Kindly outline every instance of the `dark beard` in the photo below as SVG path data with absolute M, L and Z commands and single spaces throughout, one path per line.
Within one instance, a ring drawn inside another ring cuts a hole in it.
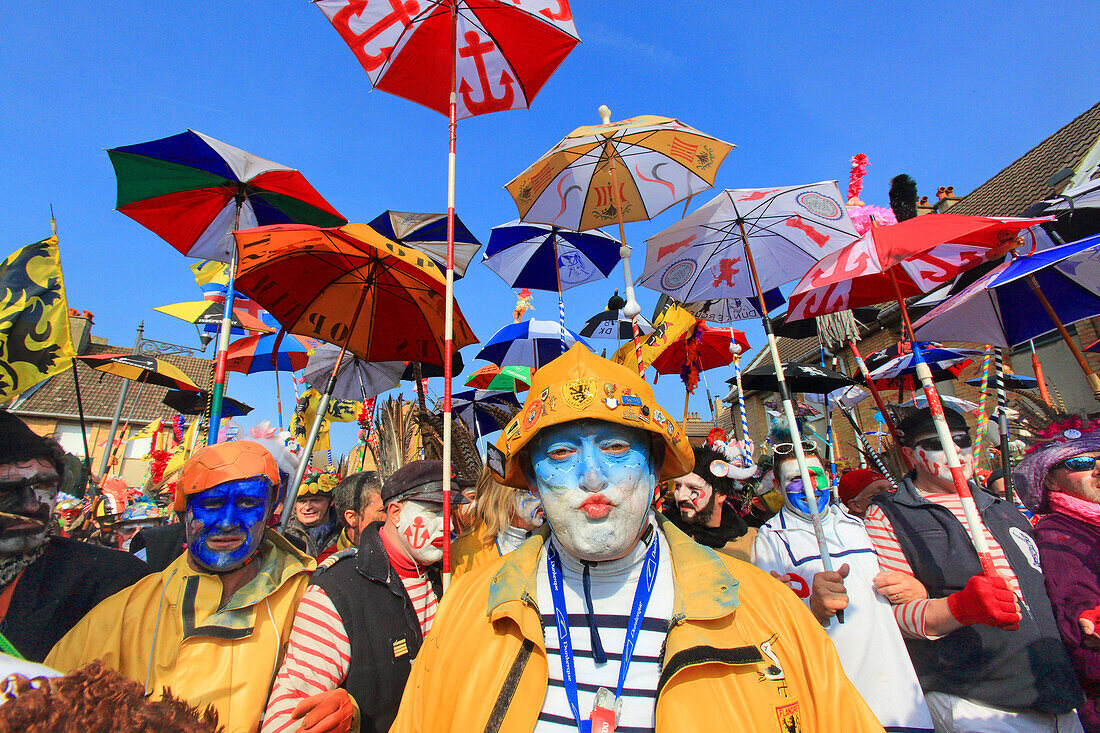
M 56 534 L 58 525 L 51 521 L 43 531 L 44 541 L 36 547 L 23 553 L 8 555 L 0 555 L 0 590 L 9 584 L 20 572 L 42 556 L 49 545 L 50 539 Z
M 705 506 L 697 511 L 695 515 L 689 520 L 685 519 L 685 523 L 694 525 L 705 526 L 711 521 L 717 508 L 717 492 L 712 491 L 711 498 Z M 681 509 L 681 517 L 683 513 Z

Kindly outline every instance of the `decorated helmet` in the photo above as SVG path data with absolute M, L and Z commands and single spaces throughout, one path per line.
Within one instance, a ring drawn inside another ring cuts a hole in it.
M 652 387 L 633 370 L 595 355 L 582 344 L 576 343 L 564 354 L 535 372 L 522 410 L 508 422 L 495 447 L 503 454 L 502 465 L 490 465 L 498 481 L 508 486 L 528 488 L 519 459 L 524 448 L 539 431 L 550 426 L 583 419 L 592 419 L 616 423 L 649 432 L 661 438 L 665 448 L 657 481 L 663 481 L 681 476 L 691 471 L 694 465 L 694 455 L 682 428 L 655 400 Z
M 183 511 L 187 504 L 187 497 L 226 482 L 256 477 L 265 477 L 272 486 L 278 486 L 280 481 L 279 472 L 275 459 L 265 447 L 253 441 L 237 440 L 204 447 L 196 452 L 181 470 L 171 507 L 175 512 Z
M 125 510 L 119 519 L 119 523 L 135 522 L 148 522 L 155 521 L 160 519 L 160 513 L 158 507 L 153 503 L 146 501 L 141 501 L 134 504 Z
M 322 472 L 315 471 L 306 474 L 297 494 L 298 498 L 314 495 L 326 496 L 332 499 L 337 484 L 343 479 L 338 473 L 330 471 Z

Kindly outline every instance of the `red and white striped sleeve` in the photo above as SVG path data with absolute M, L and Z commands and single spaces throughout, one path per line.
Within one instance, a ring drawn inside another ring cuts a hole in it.
M 339 687 L 346 678 L 350 667 L 350 644 L 345 627 L 331 600 L 320 586 L 309 586 L 302 597 L 294 619 L 286 654 L 277 676 L 265 710 L 261 733 L 281 733 L 296 730 L 299 721 L 292 721 L 290 716 L 299 702 L 307 697 Z
M 913 577 L 913 571 L 904 554 L 890 521 L 881 508 L 873 504 L 869 508 L 864 519 L 866 529 L 878 556 L 880 569 L 884 571 L 901 571 Z M 921 599 L 891 606 L 895 617 L 903 636 L 910 638 L 936 639 L 940 636 L 929 633 L 925 625 L 926 608 L 930 599 Z

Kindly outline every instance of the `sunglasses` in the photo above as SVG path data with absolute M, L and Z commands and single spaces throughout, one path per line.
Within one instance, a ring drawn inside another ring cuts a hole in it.
M 938 451 L 942 450 L 942 445 L 938 437 L 932 437 L 918 442 L 916 446 L 922 448 L 927 451 Z M 959 434 L 951 436 L 954 443 L 959 449 L 971 448 L 972 444 L 970 434 Z
M 1055 468 L 1064 468 L 1071 472 L 1093 471 L 1100 457 L 1094 456 L 1088 456 L 1082 455 L 1072 457 L 1065 460 L 1056 465 Z
M 775 455 L 787 455 L 793 453 L 795 449 L 794 443 L 787 442 L 785 443 L 777 443 L 773 446 L 772 453 Z M 814 441 L 805 440 L 801 440 L 802 446 L 804 452 L 811 452 L 817 449 Z

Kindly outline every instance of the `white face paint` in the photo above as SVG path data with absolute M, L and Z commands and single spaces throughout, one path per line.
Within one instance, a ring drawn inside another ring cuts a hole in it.
M 529 491 L 519 490 L 514 494 L 514 505 L 513 509 L 517 522 L 514 526 L 529 531 L 541 527 L 545 521 L 545 517 L 541 501 L 537 495 Z
M 444 543 L 442 506 L 437 504 L 410 500 L 401 502 L 401 514 L 396 527 L 398 536 L 404 550 L 418 565 L 427 566 L 442 560 Z
M 566 551 L 582 560 L 603 561 L 620 558 L 629 552 L 638 541 L 648 516 L 656 484 L 656 470 L 651 464 L 649 434 L 645 431 L 609 422 L 586 419 L 544 428 L 529 444 L 534 483 L 538 490 L 546 516 L 557 540 Z
M 57 502 L 59 477 L 54 467 L 50 462 L 39 457 L 25 461 L 0 465 L 0 555 L 19 555 L 38 548 L 47 541 L 46 530 Z
M 902 452 L 906 459 L 917 472 L 917 485 L 927 490 L 930 489 L 948 493 L 955 493 L 956 489 L 947 460 L 947 454 L 942 448 L 934 430 L 916 435 L 911 446 L 902 447 Z M 964 478 L 969 481 L 974 476 L 974 459 L 972 447 L 958 449 L 959 458 Z M 952 433 L 957 447 L 959 442 L 969 442 L 968 435 L 956 429 Z

